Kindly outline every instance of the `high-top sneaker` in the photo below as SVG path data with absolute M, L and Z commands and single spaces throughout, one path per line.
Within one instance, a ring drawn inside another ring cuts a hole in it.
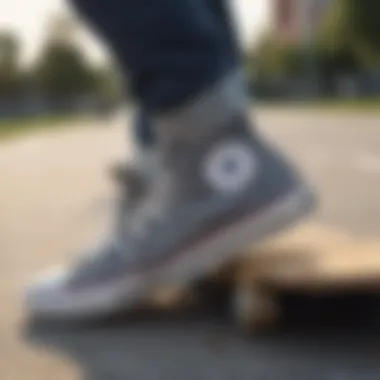
M 157 119 L 157 126 L 160 148 L 159 171 L 155 176 L 151 192 L 129 215 L 109 245 L 94 259 L 83 263 L 70 270 L 46 279 L 31 288 L 28 294 L 29 311 L 39 316 L 73 318 L 93 316 L 116 310 L 121 305 L 132 305 L 155 284 L 170 282 L 178 285 L 185 284 L 206 274 L 232 258 L 245 247 L 271 236 L 298 221 L 313 209 L 314 197 L 293 166 L 255 132 L 244 107 L 238 103 L 227 81 L 176 114 Z

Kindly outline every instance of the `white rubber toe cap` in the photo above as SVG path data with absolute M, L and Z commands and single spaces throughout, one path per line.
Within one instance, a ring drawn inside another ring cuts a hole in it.
M 39 277 L 28 286 L 26 293 L 26 311 L 31 315 L 38 317 L 43 317 L 61 313 L 63 310 L 67 301 L 67 295 L 65 289 L 67 274 L 63 269 L 57 269 Z
M 129 305 L 131 307 L 145 294 L 146 288 L 146 279 L 139 276 L 135 276 L 125 277 L 111 281 L 81 288 L 73 288 L 68 285 L 69 272 L 59 269 L 42 276 L 32 283 L 27 290 L 26 295 L 26 310 L 29 315 L 35 318 L 51 319 L 56 320 L 80 320 L 99 317 L 116 311 Z

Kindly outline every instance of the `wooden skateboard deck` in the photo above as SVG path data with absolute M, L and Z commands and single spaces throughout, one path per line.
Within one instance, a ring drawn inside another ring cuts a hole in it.
M 235 261 L 228 264 L 216 272 L 211 274 L 209 279 L 217 284 L 226 284 L 233 289 L 230 305 L 239 325 L 253 329 L 259 329 L 273 325 L 281 316 L 280 306 L 276 299 L 277 292 L 288 291 L 293 291 L 305 293 L 342 293 L 364 288 L 380 290 L 380 242 L 355 239 L 343 233 L 314 224 L 310 223 L 289 232 L 271 241 L 259 246 L 252 247 Z M 177 289 L 169 287 L 156 290 L 152 296 L 153 304 L 163 307 L 179 307 L 198 298 L 191 293 L 191 286 L 187 289 Z
M 335 231 L 325 229 L 316 225 L 308 225 L 299 228 L 270 243 L 257 248 L 252 248 L 252 252 L 249 252 L 245 266 L 247 270 L 246 276 L 250 276 L 258 282 L 271 287 L 283 289 L 287 288 L 296 290 L 300 289 L 306 291 L 337 291 L 360 286 L 380 287 L 380 242 L 356 239 Z

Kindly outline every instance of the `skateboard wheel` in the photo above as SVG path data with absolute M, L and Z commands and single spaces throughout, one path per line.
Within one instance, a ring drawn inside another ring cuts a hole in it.
M 231 307 L 234 318 L 239 327 L 248 332 L 257 332 L 268 329 L 274 326 L 278 320 L 280 315 L 280 310 L 275 298 L 274 294 L 267 290 L 253 285 L 240 285 L 242 284 L 236 286 L 235 290 L 232 296 L 232 303 Z

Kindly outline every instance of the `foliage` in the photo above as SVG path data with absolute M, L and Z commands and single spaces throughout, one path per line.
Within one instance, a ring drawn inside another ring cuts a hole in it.
M 94 92 L 96 85 L 96 79 L 94 73 L 88 65 L 81 49 L 73 44 L 54 40 L 47 43 L 39 59 L 35 68 L 35 75 L 37 86 L 42 93 L 54 99 L 63 99 L 78 95 L 86 95 Z
M 340 75 L 358 74 L 364 72 L 369 72 L 380 69 L 380 24 L 377 19 L 380 12 L 380 0 L 332 0 L 320 24 L 315 31 L 314 38 L 305 46 L 303 39 L 292 41 L 284 41 L 270 33 L 264 36 L 254 51 L 248 52 L 246 65 L 251 78 L 254 77 L 260 81 L 272 80 L 278 78 L 288 78 L 301 77 L 307 74 L 307 70 L 312 69 L 319 77 L 321 83 L 328 86 L 332 84 L 332 79 Z
M 80 40 L 77 26 L 71 18 L 59 14 L 52 17 L 46 28 L 46 35 L 40 51 L 34 62 L 25 69 L 21 70 L 21 47 L 17 36 L 9 31 L 0 31 L 0 101 L 12 101 L 16 98 L 24 95 L 29 96 L 37 94 L 39 98 L 60 101 L 64 101 L 83 96 L 104 99 L 120 97 L 120 81 L 115 72 L 106 64 L 99 67 L 94 65 L 87 57 Z
M 359 71 L 380 67 L 380 24 L 378 21 L 378 17 L 380 10 L 380 2 L 375 0 L 335 0 L 326 16 L 317 36 L 317 43 L 320 48 L 325 62 L 330 70 L 352 71 Z
M 247 68 L 252 77 L 255 75 L 261 78 L 290 77 L 298 73 L 302 67 L 302 51 L 300 47 L 274 38 L 271 34 L 267 34 L 263 38 L 257 48 L 248 57 L 248 63 Z
M 9 32 L 3 31 L 0 35 L 0 98 L 7 96 L 12 96 L 16 95 L 20 85 L 20 69 L 19 65 L 20 51 L 20 45 L 18 40 L 16 36 Z

